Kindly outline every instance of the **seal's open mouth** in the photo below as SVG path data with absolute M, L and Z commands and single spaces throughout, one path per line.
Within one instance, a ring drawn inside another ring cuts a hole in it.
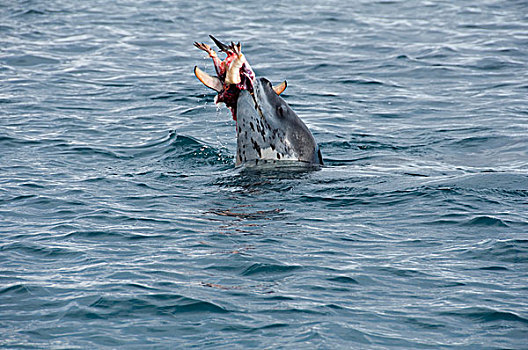
M 242 90 L 247 90 L 253 95 L 253 87 L 255 78 L 255 74 L 241 51 L 241 44 L 232 42 L 228 45 L 223 44 L 211 35 L 210 37 L 222 52 L 226 53 L 226 58 L 222 61 L 214 50 L 207 44 L 195 42 L 194 45 L 198 48 L 208 53 L 213 60 L 214 65 L 217 76 L 213 77 L 209 75 L 196 66 L 194 70 L 197 77 L 204 85 L 218 92 L 218 94 L 215 99 L 215 103 L 219 103 L 223 102 L 231 111 L 234 120 L 237 121 L 237 102 L 239 95 Z M 286 82 L 283 83 L 273 88 L 278 95 L 287 87 Z

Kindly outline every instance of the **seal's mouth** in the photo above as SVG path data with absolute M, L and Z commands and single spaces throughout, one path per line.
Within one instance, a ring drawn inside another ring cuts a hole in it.
M 241 44 L 232 42 L 228 45 L 222 43 L 211 35 L 210 37 L 222 52 L 226 54 L 225 60 L 221 60 L 216 52 L 207 44 L 195 42 L 194 45 L 198 48 L 208 53 L 213 60 L 214 65 L 217 76 L 213 77 L 209 75 L 196 66 L 194 70 L 196 76 L 206 86 L 218 92 L 214 103 L 224 103 L 231 111 L 234 120 L 237 121 L 237 101 L 242 90 L 248 90 L 253 96 L 254 88 L 255 74 L 241 51 Z M 277 94 L 283 93 L 288 83 L 284 82 L 273 88 Z

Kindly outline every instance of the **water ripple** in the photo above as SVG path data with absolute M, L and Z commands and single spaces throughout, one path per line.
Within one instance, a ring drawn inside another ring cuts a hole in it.
M 388 1 L 223 2 L 219 7 L 207 2 L 140 0 L 125 3 L 94 0 L 79 2 L 24 0 L 0 4 L 0 255 L 0 348 L 406 348 L 514 348 L 525 348 L 527 313 L 526 292 L 528 167 L 526 2 L 497 0 L 464 2 Z M 196 65 L 213 74 L 212 63 L 191 45 L 195 41 L 208 41 L 208 34 L 242 43 L 243 51 L 256 73 L 274 82 L 289 81 L 283 97 L 307 124 L 320 145 L 326 165 L 317 170 L 293 165 L 235 168 L 236 126 L 228 111 L 213 104 L 214 93 L 198 83 L 191 69 Z

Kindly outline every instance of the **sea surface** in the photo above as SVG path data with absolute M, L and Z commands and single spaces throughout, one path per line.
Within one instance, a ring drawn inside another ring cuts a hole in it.
M 527 349 L 528 345 L 528 3 L 524 0 L 402 1 L 199 1 L 5 0 L 0 2 L 0 349 L 34 349 Z M 235 124 L 226 108 L 213 105 L 214 94 L 192 75 L 195 64 L 213 75 L 212 62 L 193 46 L 194 40 L 211 44 L 209 33 L 226 42 L 238 41 L 257 75 L 290 83 L 283 97 L 311 129 L 322 150 L 326 165 L 319 171 L 272 168 L 235 168 Z

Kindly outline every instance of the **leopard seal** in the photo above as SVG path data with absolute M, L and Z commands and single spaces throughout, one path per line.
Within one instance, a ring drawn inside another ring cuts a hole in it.
M 206 44 L 194 42 L 196 47 L 208 53 L 213 60 L 214 65 L 217 75 L 213 77 L 196 67 L 194 71 L 197 78 L 205 85 L 219 93 L 215 98 L 216 103 L 224 103 L 231 110 L 233 118 L 236 122 L 237 148 L 236 165 L 280 164 L 286 162 L 292 162 L 312 166 L 322 166 L 323 162 L 321 151 L 310 130 L 280 95 L 288 85 L 285 81 L 277 86 L 273 86 L 270 81 L 262 77 L 258 78 L 242 53 L 240 43 L 227 45 L 210 36 L 215 43 L 227 56 L 224 60 L 220 60 L 217 53 Z

